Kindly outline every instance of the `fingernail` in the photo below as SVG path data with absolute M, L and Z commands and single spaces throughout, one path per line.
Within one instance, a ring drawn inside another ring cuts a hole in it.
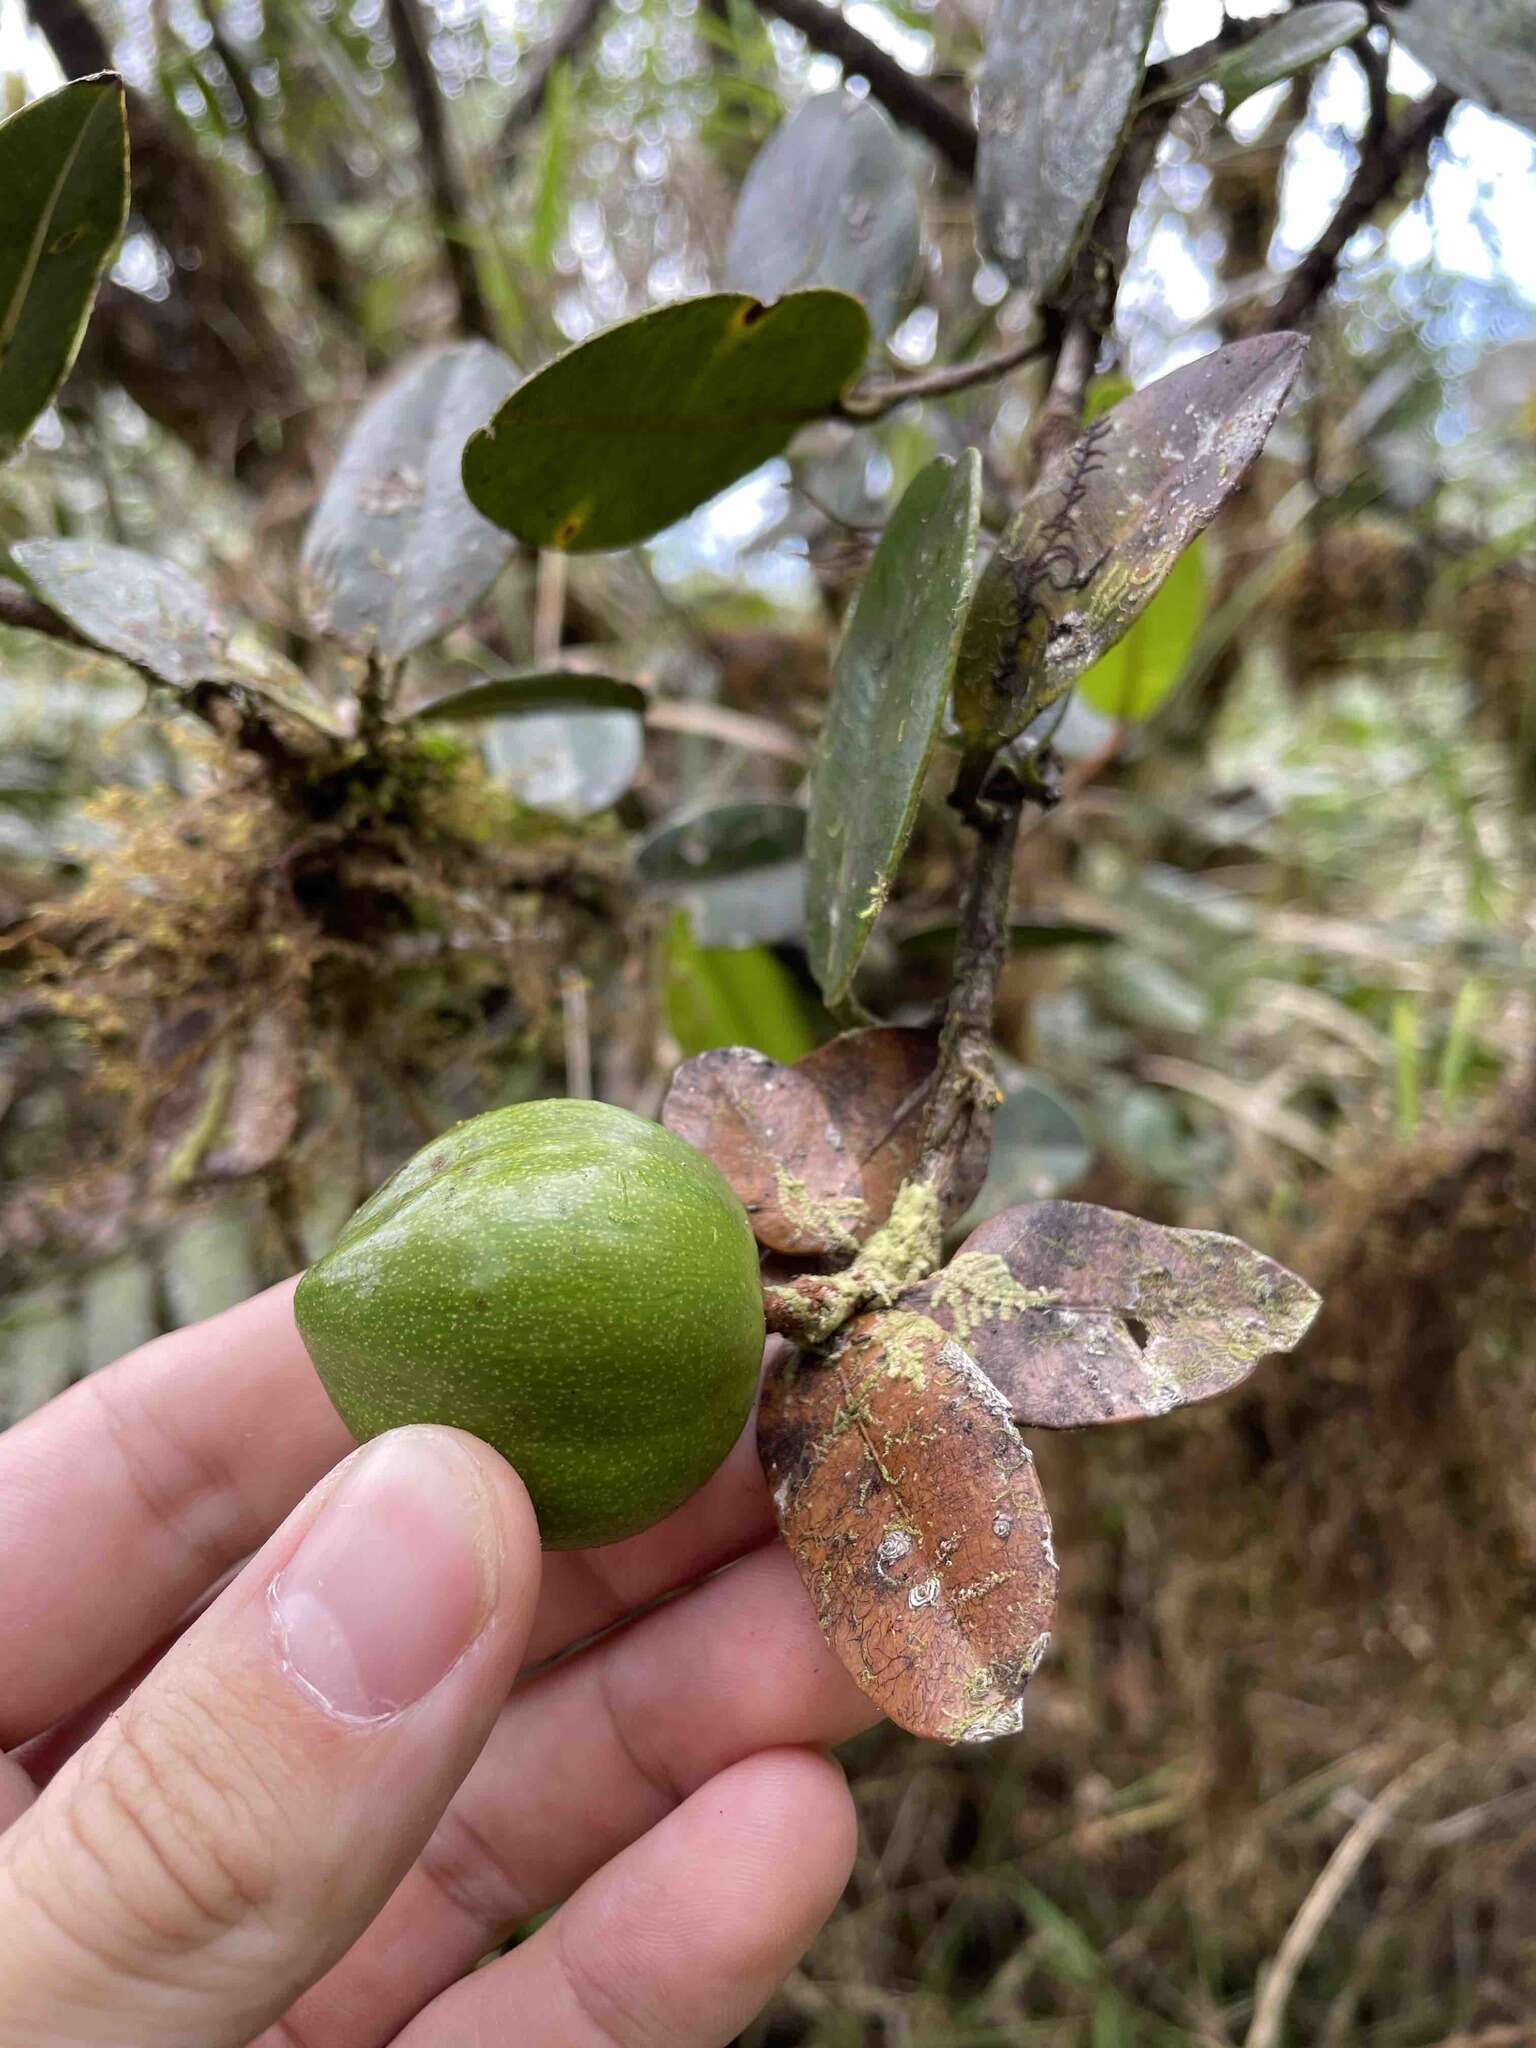
M 285 1665 L 294 1679 L 337 1717 L 371 1721 L 390 1717 L 422 1698 L 444 1678 L 481 1631 L 495 1604 L 499 1546 L 488 1494 L 470 1455 L 451 1435 L 410 1427 L 376 1439 L 356 1456 L 269 1592 L 270 1608 Z

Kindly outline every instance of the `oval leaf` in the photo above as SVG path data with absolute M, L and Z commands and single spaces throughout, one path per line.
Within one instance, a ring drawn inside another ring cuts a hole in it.
M 902 1296 L 900 1305 L 932 1318 L 968 1345 L 1022 1427 L 1068 1428 L 1148 1417 L 1221 1393 L 1243 1380 L 1264 1355 L 1291 1350 L 1306 1333 L 1320 1305 L 1317 1294 L 1294 1274 L 1236 1239 L 1213 1232 L 1170 1229 L 1094 1205 L 1052 1201 L 1006 1210 L 974 1231 L 945 1270 Z
M 126 548 L 95 541 L 39 539 L 13 544 L 9 554 L 37 595 L 92 644 L 128 660 L 174 688 L 228 675 L 231 620 L 202 585 L 174 564 Z
M 354 425 L 310 522 L 301 553 L 300 597 L 312 629 L 351 651 L 395 661 L 442 634 L 463 618 L 504 567 L 512 552 L 507 538 L 468 503 L 460 476 L 460 453 L 467 435 L 485 424 L 517 382 L 517 371 L 503 353 L 481 340 L 434 350 L 418 359 L 371 400 Z
M 1095 710 L 1118 723 L 1139 723 L 1152 717 L 1177 686 L 1200 633 L 1207 604 L 1203 541 L 1198 537 L 1176 560 L 1150 604 L 1128 631 L 1081 679 L 1078 695 Z
M 787 1068 L 738 1046 L 711 1053 L 680 1066 L 661 1112 L 661 1121 L 710 1156 L 747 1206 L 759 1242 L 786 1255 L 843 1257 L 889 1217 L 899 1188 L 917 1162 L 939 1048 L 936 1030 L 877 1026 L 836 1036 Z M 986 1174 L 988 1147 L 984 1128 L 949 1168 L 939 1197 L 946 1222 L 964 1214 Z
M 759 1447 L 782 1529 L 829 1643 L 866 1694 L 900 1727 L 948 1742 L 981 1741 L 1019 1731 L 1026 1686 L 1046 1651 L 1054 1618 L 1057 1574 L 1049 1517 L 1032 1460 L 996 1391 L 963 1346 L 932 1320 L 898 1311 L 859 1317 L 825 1365 L 796 1360 L 768 1377 L 759 1414 Z
M 1201 84 L 1216 83 L 1222 88 L 1224 109 L 1230 113 L 1250 96 L 1322 60 L 1360 35 L 1369 24 L 1369 14 L 1359 0 L 1318 0 L 1280 16 L 1247 42 L 1219 54 L 1205 67 L 1185 73 L 1158 92 L 1147 96 L 1148 102 L 1183 96 Z
M 710 808 L 670 822 L 656 829 L 639 848 L 636 865 L 641 877 L 656 885 L 675 885 L 735 875 L 797 858 L 805 842 L 806 814 L 802 806 L 782 801 L 743 801 Z
M 919 473 L 903 496 L 874 553 L 835 663 L 829 712 L 812 772 L 807 847 L 807 917 L 810 963 L 829 1003 L 846 997 L 915 822 L 925 774 L 949 694 L 970 593 L 980 502 L 980 459 L 973 449 L 956 461 L 938 457 Z
M 627 710 L 577 710 L 529 713 L 493 721 L 484 743 L 487 762 L 494 779 L 530 807 L 572 818 L 587 817 L 612 807 L 633 783 L 644 755 L 644 727 L 639 715 Z
M 104 73 L 75 81 L 25 107 L 0 124 L 0 462 L 10 455 L 54 396 L 74 360 L 100 281 L 121 237 L 128 201 L 127 142 L 123 87 L 116 74 Z
M 1392 33 L 1444 86 L 1536 132 L 1536 9 L 1529 0 L 1411 0 L 1389 0 L 1381 12 Z
M 978 92 L 977 206 L 980 246 L 1012 282 L 1041 299 L 1058 286 L 1095 212 L 1140 86 L 1158 0 L 998 0 L 990 16 Z
M 782 1253 L 806 1256 L 851 1253 L 857 1242 L 854 1231 L 866 1218 L 858 1163 L 844 1143 L 815 1084 L 801 1072 L 742 1046 L 705 1052 L 678 1069 L 662 1109 L 661 1123 L 711 1158 L 746 1208 L 759 1242 Z
M 798 1064 L 799 1071 L 815 1083 L 848 1150 L 859 1163 L 868 1220 L 861 1236 L 888 1219 L 901 1185 L 917 1165 L 938 1057 L 938 1031 L 907 1027 L 875 1026 L 838 1035 L 808 1054 Z M 985 1121 L 977 1118 L 960 1153 L 947 1159 L 939 1191 L 942 1218 L 948 1224 L 964 1214 L 986 1177 L 990 1143 Z
M 1274 333 L 1230 344 L 1142 389 L 1096 420 L 1028 494 L 982 573 L 965 629 L 956 676 L 956 715 L 964 732 L 976 744 L 1010 738 L 1055 701 L 1124 635 L 1156 594 L 1183 548 L 1206 526 L 1256 458 L 1301 364 L 1307 341 L 1295 333 Z
M 484 514 L 528 544 L 582 552 L 627 547 L 675 522 L 785 447 L 798 428 L 832 408 L 863 363 L 870 341 L 869 321 L 858 302 L 837 291 L 793 293 L 769 307 L 743 294 L 714 295 L 652 311 L 618 325 L 573 349 L 524 382 L 463 453 L 463 479 L 470 498 Z
M 876 339 L 885 339 L 897 325 L 917 267 L 920 237 L 919 201 L 905 149 L 886 113 L 875 102 L 838 91 L 809 98 L 776 130 L 755 158 L 740 191 L 725 263 L 729 287 L 770 301 L 800 287 L 825 286 L 847 291 L 865 304 Z
M 530 670 L 489 677 L 418 704 L 405 714 L 406 722 L 438 721 L 469 722 L 492 717 L 519 716 L 552 711 L 593 710 L 626 710 L 643 714 L 648 701 L 644 692 L 630 682 L 602 675 L 556 670 Z

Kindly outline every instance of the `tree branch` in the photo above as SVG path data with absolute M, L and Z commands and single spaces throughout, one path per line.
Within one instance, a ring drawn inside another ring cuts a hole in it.
M 427 177 L 445 257 L 458 302 L 460 324 L 466 333 L 495 341 L 494 323 L 482 289 L 473 250 L 464 237 L 474 215 L 454 157 L 439 82 L 431 58 L 426 27 L 417 0 L 387 0 L 391 34 L 422 143 Z
M 505 115 L 495 147 L 496 158 L 504 164 L 515 157 L 523 132 L 537 120 L 547 99 L 554 72 L 561 63 L 575 60 L 596 31 L 608 0 L 575 0 L 555 32 L 531 59 L 526 82 Z
M 221 26 L 215 0 L 209 0 L 201 12 L 210 32 L 211 45 L 239 107 L 246 140 L 275 199 L 282 223 L 302 251 L 307 270 L 318 296 L 350 325 L 356 322 L 345 256 L 329 225 L 322 219 L 295 166 L 273 148 L 267 137 L 260 100 L 244 61 Z
M 836 8 L 822 4 L 822 0 L 757 0 L 758 6 L 796 28 L 815 49 L 840 61 L 846 71 L 866 78 L 872 95 L 895 120 L 922 135 L 960 176 L 969 180 L 974 175 L 977 141 L 975 127 L 965 116 L 953 111 L 908 70 L 853 27 Z
M 1336 281 L 1343 252 L 1355 233 L 1370 222 L 1378 207 L 1391 196 L 1405 177 L 1426 163 L 1430 147 L 1443 132 L 1456 101 L 1454 95 L 1439 87 L 1398 127 L 1388 131 L 1375 152 L 1363 152 L 1357 173 L 1326 230 L 1288 277 L 1279 298 L 1264 312 L 1260 325 L 1267 331 L 1305 326 Z

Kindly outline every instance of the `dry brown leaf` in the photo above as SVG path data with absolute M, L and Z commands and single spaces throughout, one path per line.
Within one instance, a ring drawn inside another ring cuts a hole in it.
M 1023 1427 L 1065 1428 L 1149 1417 L 1224 1392 L 1247 1376 L 1264 1355 L 1291 1350 L 1304 1336 L 1320 1305 L 1318 1295 L 1296 1275 L 1234 1238 L 1211 1232 L 1171 1229 L 1093 1205 L 1052 1200 L 1008 1209 L 974 1231 L 944 1270 L 902 1295 L 901 1306 L 930 1317 L 968 1345 Z
M 1047 1646 L 1054 1613 L 1057 1574 L 1049 1517 L 1031 1457 L 997 1392 L 964 1347 L 932 1320 L 898 1310 L 863 1316 L 850 1324 L 828 1363 L 793 1360 L 764 1386 L 758 1441 L 783 1532 L 831 1645 L 869 1697 L 898 1724 L 917 1734 L 952 1742 L 989 1740 L 1021 1726 L 1024 1691 Z
M 698 1056 L 679 1067 L 662 1110 L 661 1122 L 711 1157 L 746 1206 L 759 1241 L 772 1250 L 801 1257 L 845 1257 L 889 1217 L 898 1189 L 916 1165 L 937 1056 L 938 1034 L 929 1030 L 874 1026 L 834 1038 L 789 1068 L 746 1048 L 728 1048 Z M 982 1127 L 959 1160 L 952 1163 L 940 1194 L 944 1219 L 950 1222 L 968 1208 L 985 1176 L 989 1146 Z
M 747 1048 L 727 1048 L 699 1055 L 678 1068 L 661 1113 L 662 1124 L 709 1156 L 745 1205 L 759 1243 L 782 1253 L 820 1257 L 852 1252 L 864 1214 L 858 1166 L 843 1141 L 816 1086 L 798 1071 Z

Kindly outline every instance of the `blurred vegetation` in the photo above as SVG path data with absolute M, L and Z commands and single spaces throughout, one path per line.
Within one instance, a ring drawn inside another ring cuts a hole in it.
M 850 1752 L 865 1833 L 848 1903 L 750 2041 L 758 2048 L 1004 2048 L 1004 2044 L 1510 2044 L 1528 2040 L 1536 1955 L 1536 1746 L 1528 1614 L 1536 1559 L 1536 1064 L 1532 810 L 1536 810 L 1536 285 L 1504 234 L 1528 228 L 1536 150 L 1524 132 L 1462 102 L 1422 165 L 1361 225 L 1315 308 L 1307 383 L 1245 490 L 1055 733 L 1065 798 L 1024 827 L 997 1030 L 1007 1097 L 983 1208 L 1057 1192 L 1242 1234 L 1314 1279 L 1329 1305 L 1303 1354 L 1218 1409 L 1036 1446 L 1068 1564 L 1060 1631 L 1021 1739 L 971 1754 L 876 1733 Z M 519 553 L 467 622 L 411 663 L 413 701 L 505 665 L 564 660 L 640 683 L 648 715 L 494 721 L 412 744 L 386 792 L 333 791 L 329 818 L 368 817 L 341 861 L 314 802 L 302 840 L 258 762 L 115 659 L 0 626 L 0 1413 L 14 1417 L 136 1340 L 239 1299 L 320 1252 L 366 1187 L 455 1116 L 564 1087 L 654 1110 L 678 1056 L 735 1042 L 790 1060 L 833 1029 L 807 972 L 794 820 L 846 600 L 899 493 L 932 454 L 978 449 L 995 530 L 1042 384 L 1034 363 L 970 391 L 804 432 L 786 457 L 639 550 L 570 560 Z M 780 118 L 840 71 L 778 15 L 735 0 L 578 0 L 570 13 L 513 0 L 170 0 L 158 7 L 2 0 L 0 106 L 112 54 L 132 87 L 134 213 L 72 379 L 0 486 L 0 549 L 39 535 L 123 543 L 193 570 L 341 704 L 354 674 L 304 636 L 299 538 L 364 393 L 425 342 L 479 333 L 527 370 L 621 316 L 720 285 L 740 180 Z M 1209 90 L 1181 104 L 1139 193 L 1104 399 L 1237 335 L 1325 224 L 1382 111 L 1422 103 L 1430 82 L 1374 37 L 1227 116 Z M 1026 342 L 1032 310 L 975 251 L 969 192 L 948 160 L 902 129 L 924 219 L 921 269 L 877 369 L 892 378 Z M 945 993 L 961 850 L 940 768 L 863 970 L 861 999 L 884 1019 L 926 1022 Z M 963 114 L 986 10 L 855 0 L 845 18 Z M 1333 1851 L 1364 1828 L 1364 1866 L 1314 1924 L 1275 2035 L 1253 2019 L 1275 1958 Z M 1169 5 L 1169 49 L 1211 36 L 1220 8 Z M 745 806 L 747 850 L 708 815 Z

